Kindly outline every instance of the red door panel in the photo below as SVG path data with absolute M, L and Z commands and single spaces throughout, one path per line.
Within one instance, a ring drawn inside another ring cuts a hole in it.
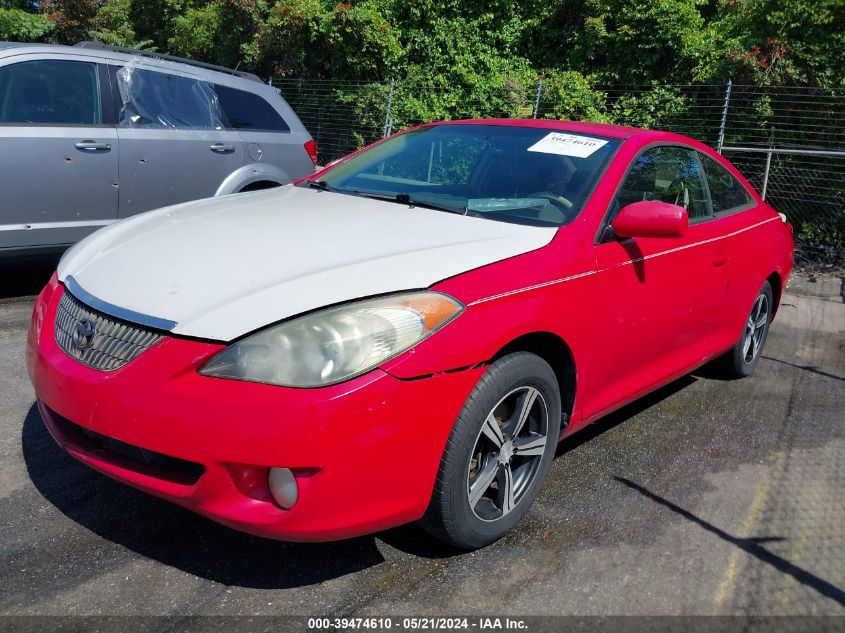
M 765 280 L 780 267 L 775 254 L 782 251 L 772 231 L 782 223 L 779 217 L 773 216 L 771 211 L 762 206 L 716 219 L 713 223 L 725 237 L 721 242 L 723 251 L 729 254 L 729 279 L 726 290 L 725 306 L 721 312 L 714 333 L 714 348 L 718 351 L 728 349 L 738 341 L 752 304 Z
M 712 337 L 725 296 L 729 256 L 718 243 L 714 230 L 706 222 L 691 226 L 685 238 L 643 238 L 607 243 L 596 247 L 598 274 L 597 336 L 595 347 L 595 361 L 588 390 L 589 402 L 585 409 L 585 418 L 597 415 L 702 361 L 712 350 Z

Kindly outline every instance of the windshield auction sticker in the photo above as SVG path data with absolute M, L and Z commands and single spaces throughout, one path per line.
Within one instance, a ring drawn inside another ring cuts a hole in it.
M 547 135 L 535 144 L 528 148 L 528 151 L 535 152 L 548 153 L 581 158 L 586 158 L 605 145 L 608 141 L 590 137 L 554 132 Z

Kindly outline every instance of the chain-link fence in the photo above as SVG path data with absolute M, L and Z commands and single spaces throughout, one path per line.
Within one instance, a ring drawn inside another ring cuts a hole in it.
M 412 125 L 440 119 L 503 117 L 591 120 L 680 132 L 710 145 L 725 154 L 776 209 L 786 214 L 796 229 L 798 265 L 833 268 L 845 265 L 845 89 L 821 89 L 802 87 L 764 87 L 727 84 L 713 85 L 594 86 L 579 81 L 542 81 L 526 85 L 515 81 L 489 87 L 423 84 L 407 81 L 367 82 L 276 78 L 272 80 L 317 141 L 320 163 L 325 164 L 390 133 Z

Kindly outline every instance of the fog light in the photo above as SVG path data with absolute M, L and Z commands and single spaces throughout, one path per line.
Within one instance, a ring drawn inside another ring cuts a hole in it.
M 290 509 L 297 502 L 298 496 L 298 488 L 296 480 L 291 470 L 287 468 L 271 468 L 269 472 L 269 486 L 271 494 L 278 505 L 285 509 Z

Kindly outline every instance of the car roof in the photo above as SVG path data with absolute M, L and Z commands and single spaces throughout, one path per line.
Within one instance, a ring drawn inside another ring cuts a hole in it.
M 434 122 L 433 124 L 440 125 L 462 124 L 495 125 L 518 127 L 527 127 L 568 131 L 601 136 L 617 139 L 626 139 L 636 134 L 645 133 L 653 131 L 630 127 L 599 123 L 555 120 L 551 119 L 524 119 L 515 118 L 511 119 L 478 119 L 458 120 Z
M 0 42 L 0 49 L 10 48 L 38 46 L 38 44 L 1 41 Z
M 26 54 L 57 53 L 68 55 L 79 55 L 128 62 L 138 62 L 144 65 L 177 71 L 181 70 L 189 74 L 200 75 L 211 73 L 255 82 L 264 85 L 263 81 L 254 74 L 159 53 L 154 51 L 141 50 L 112 46 L 96 42 L 82 42 L 74 46 L 32 43 L 0 42 L 0 57 L 5 53 L 14 55 L 24 53 L 15 49 L 26 49 Z

